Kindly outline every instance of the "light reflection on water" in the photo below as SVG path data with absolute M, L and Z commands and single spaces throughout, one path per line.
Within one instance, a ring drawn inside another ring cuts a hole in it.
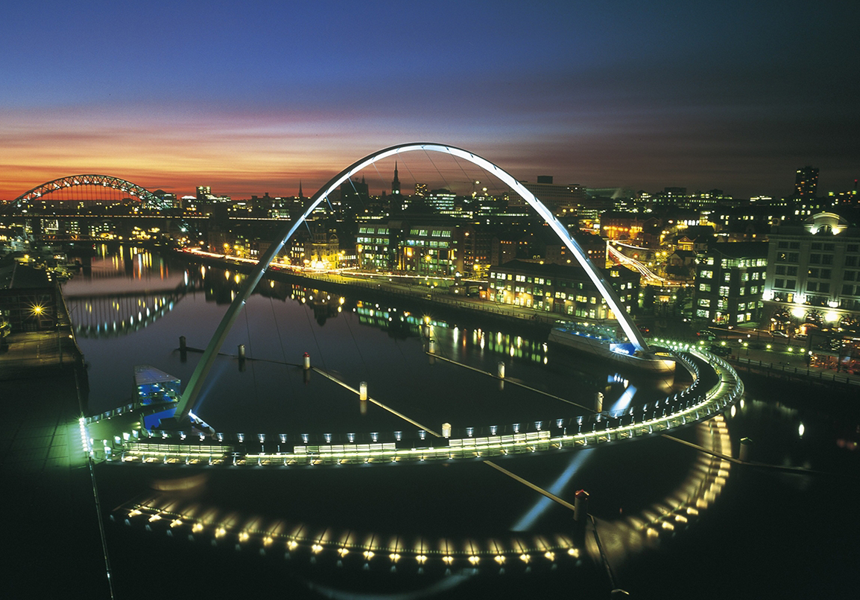
M 611 366 L 589 363 L 548 348 L 544 340 L 447 323 L 397 307 L 368 303 L 297 285 L 268 281 L 252 296 L 223 347 L 196 412 L 221 431 L 270 431 L 274 422 L 299 423 L 308 430 L 344 432 L 353 428 L 356 417 L 364 422 L 360 430 L 400 430 L 401 423 L 380 411 L 351 401 L 316 377 L 308 381 L 295 366 L 304 352 L 310 352 L 313 361 L 357 388 L 358 381 L 367 381 L 373 397 L 419 421 L 438 429 L 443 421 L 462 427 L 496 422 L 501 425 L 537 419 L 571 418 L 581 414 L 581 409 L 509 385 L 500 393 L 497 383 L 443 364 L 430 365 L 422 345 L 422 326 L 431 327 L 440 355 L 492 374 L 504 360 L 508 379 L 534 383 L 536 389 L 590 407 L 598 389 L 607 397 L 607 407 L 625 392 L 618 384 L 606 382 L 619 378 Z M 111 291 L 121 294 L 139 291 L 139 280 L 156 281 L 165 274 L 183 289 L 172 301 L 172 310 L 159 313 L 159 317 L 120 331 L 112 328 L 109 339 L 78 339 L 90 367 L 89 412 L 101 412 L 127 401 L 134 394 L 130 375 L 135 364 L 150 364 L 187 382 L 200 354 L 190 353 L 185 362 L 177 351 L 180 336 L 186 336 L 189 348 L 204 348 L 242 278 L 237 274 L 213 268 L 171 266 L 162 259 L 127 251 L 122 260 L 110 261 Z M 249 359 L 241 372 L 235 357 L 239 343 L 245 345 Z M 89 282 L 84 278 L 70 282 L 68 293 L 82 294 Z M 659 397 L 672 387 L 670 381 L 651 388 L 652 397 Z M 190 278 L 192 287 L 183 287 Z
M 358 420 L 385 424 L 392 429 L 403 429 L 399 422 L 388 422 L 372 407 L 362 416 L 362 405 L 333 394 L 315 379 L 306 385 L 299 371 L 277 363 L 299 363 L 302 352 L 309 351 L 314 361 L 352 382 L 368 380 L 372 393 L 391 405 L 406 406 L 420 420 L 475 422 L 490 409 L 512 421 L 523 418 L 522 405 L 534 408 L 533 398 L 514 395 L 509 385 L 501 395 L 494 386 L 428 364 L 422 349 L 419 318 L 399 320 L 402 310 L 364 306 L 353 301 L 323 302 L 317 292 L 274 282 L 267 296 L 254 296 L 222 351 L 234 354 L 238 343 L 248 344 L 248 356 L 266 358 L 274 363 L 250 362 L 243 374 L 232 357 L 220 358 L 210 384 L 206 418 L 238 425 L 230 429 L 254 432 L 270 419 L 297 419 L 319 428 L 345 431 Z M 651 478 L 637 489 L 616 487 L 613 474 L 589 464 L 571 474 L 566 490 L 581 487 L 601 489 L 608 486 L 615 493 L 599 496 L 604 503 L 645 504 L 616 517 L 597 504 L 598 525 L 613 561 L 622 562 L 667 536 L 673 537 L 700 518 L 710 519 L 707 509 L 717 502 L 746 502 L 744 494 L 761 486 L 762 478 L 738 477 L 724 465 L 698 456 L 688 470 L 709 478 L 707 484 L 671 470 L 678 453 L 635 444 L 609 449 L 644 468 Z M 128 337 L 109 340 L 80 340 L 90 364 L 91 405 L 114 406 L 120 389 L 130 396 L 133 364 L 152 364 L 187 381 L 198 357 L 191 355 L 183 363 L 175 350 L 179 334 L 188 336 L 189 346 L 203 348 L 230 300 L 236 276 L 219 270 L 194 267 L 189 273 L 203 274 L 205 289 L 185 296 L 167 316 Z M 846 471 L 857 467 L 858 422 L 839 422 L 822 410 L 781 402 L 780 394 L 793 394 L 789 385 L 779 392 L 769 389 L 749 396 L 733 417 L 725 415 L 734 445 L 721 441 L 721 452 L 737 454 L 737 440 L 748 435 L 755 440 L 753 460 L 779 465 Z M 557 356 L 540 341 L 459 324 L 455 327 L 437 327 L 441 353 L 492 373 L 498 360 L 506 360 L 509 376 L 540 383 L 548 392 L 585 401 L 596 389 L 608 394 L 607 403 L 619 401 L 626 391 L 611 369 L 586 368 L 567 356 Z M 374 548 L 387 561 L 391 532 L 381 541 L 373 526 L 338 527 L 331 534 L 324 516 L 270 514 L 210 505 L 208 484 L 203 497 L 182 499 L 157 493 L 143 502 L 158 511 L 180 510 L 199 536 L 211 535 L 216 523 L 223 527 L 222 537 L 236 539 L 241 531 L 260 530 L 259 539 L 250 536 L 250 543 L 284 545 L 301 538 L 305 553 L 313 543 L 332 553 L 341 542 Z M 533 497 L 498 507 L 492 498 L 497 492 L 485 490 L 481 498 L 489 520 L 518 526 L 536 505 Z M 571 464 L 570 455 L 554 463 L 533 461 L 523 474 L 551 487 Z M 822 480 L 807 475 L 775 475 L 770 489 L 812 494 Z M 570 517 L 554 504 L 525 527 L 530 534 L 567 526 Z M 186 270 L 140 259 L 122 284 L 146 281 L 148 262 L 162 275 L 182 281 Z M 434 552 L 444 542 L 464 562 L 472 549 L 461 538 L 432 538 Z M 483 520 L 464 532 L 493 550 Z M 444 506 L 465 507 L 461 481 Z M 433 525 L 432 510 L 415 520 L 402 515 L 399 521 Z M 444 488 L 446 480 L 433 471 L 430 477 Z M 413 539 L 421 533 L 405 527 L 402 534 Z M 636 381 L 637 397 L 648 387 Z M 696 494 L 693 505 L 678 500 Z M 778 516 L 784 498 L 772 507 Z M 429 552 L 430 543 L 415 552 Z M 521 550 L 511 541 L 510 552 Z M 345 561 L 361 551 L 340 557 Z M 783 527 L 787 520 L 768 527 Z M 123 261 L 112 264 L 121 271 Z

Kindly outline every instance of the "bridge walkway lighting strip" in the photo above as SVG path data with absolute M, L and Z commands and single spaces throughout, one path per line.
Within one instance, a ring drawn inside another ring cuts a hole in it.
M 698 404 L 671 413 L 620 426 L 588 432 L 552 436 L 551 431 L 544 431 L 480 438 L 449 438 L 447 446 L 399 447 L 394 443 L 323 445 L 295 445 L 292 452 L 264 453 L 245 453 L 223 450 L 218 446 L 199 446 L 213 449 L 208 453 L 201 450 L 185 450 L 182 444 L 153 444 L 139 441 L 129 442 L 122 455 L 124 461 L 153 461 L 196 464 L 209 457 L 213 464 L 256 466 L 286 466 L 384 464 L 393 462 L 468 459 L 482 459 L 507 455 L 589 447 L 603 443 L 663 433 L 669 429 L 707 419 L 721 412 L 741 397 L 744 387 L 735 370 L 721 359 L 698 349 L 690 349 L 691 353 L 703 360 L 708 360 L 718 376 L 719 382 L 703 396 Z
M 265 548 L 284 548 L 288 553 L 298 550 L 319 554 L 324 551 L 334 552 L 342 559 L 349 555 L 358 557 L 356 565 L 364 565 L 373 559 L 401 564 L 413 560 L 420 567 L 431 561 L 441 561 L 448 568 L 456 561 L 469 562 L 473 567 L 484 558 L 491 559 L 501 566 L 510 558 L 512 564 L 528 564 L 542 555 L 552 563 L 557 563 L 559 554 L 565 554 L 576 561 L 582 554 L 569 535 L 558 533 L 500 538 L 455 540 L 447 538 L 433 539 L 422 536 L 408 544 L 402 535 L 395 535 L 383 543 L 377 535 L 358 535 L 353 529 L 339 534 L 328 527 L 312 529 L 303 523 L 287 523 L 280 519 L 267 528 L 261 519 L 255 519 L 240 527 L 233 519 L 217 520 L 217 510 L 205 510 L 193 502 L 184 509 L 172 496 L 155 497 L 120 507 L 114 511 L 128 525 L 144 523 L 148 530 L 163 529 L 189 532 L 190 541 L 197 536 L 212 536 L 213 540 L 237 541 L 242 544 L 260 544 Z M 684 525 L 707 509 L 720 494 L 730 474 L 731 463 L 710 454 L 702 454 L 693 464 L 685 481 L 662 501 L 654 503 L 636 515 L 628 515 L 610 524 L 617 532 L 623 548 L 629 552 L 647 545 L 646 541 L 664 535 L 674 535 L 678 525 Z M 731 442 L 723 415 L 719 414 L 696 428 L 698 441 L 705 450 L 726 454 L 731 453 Z
M 380 150 L 357 161 L 335 176 L 312 197 L 304 214 L 295 222 L 284 227 L 253 269 L 247 276 L 242 288 L 229 307 L 209 343 L 180 399 L 176 413 L 179 420 L 184 420 L 192 410 L 196 409 L 199 398 L 218 352 L 245 303 L 262 278 L 264 273 L 274 258 L 299 227 L 330 194 L 355 173 L 378 161 L 404 152 L 415 151 L 430 151 L 448 154 L 475 164 L 498 178 L 526 201 L 549 225 L 577 260 L 607 303 L 630 341 L 638 350 L 648 351 L 647 343 L 623 306 L 614 290 L 594 266 L 580 246 L 574 241 L 566 229 L 547 208 L 522 184 L 501 168 L 481 157 L 460 148 L 434 143 L 406 143 Z

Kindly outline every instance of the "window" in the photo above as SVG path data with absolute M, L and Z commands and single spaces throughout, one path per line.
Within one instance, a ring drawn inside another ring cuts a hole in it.
M 787 249 L 788 247 L 788 242 L 784 241 L 780 241 L 779 243 L 778 241 L 778 248 L 781 249 Z
M 796 280 L 792 279 L 788 279 L 787 281 L 786 279 L 786 287 L 789 289 L 794 289 L 796 286 Z
M 850 244 L 848 245 L 847 246 L 847 252 L 858 252 L 858 249 L 860 249 L 857 244 Z
M 830 283 L 828 282 L 820 282 L 819 285 L 819 290 L 817 290 L 821 293 L 825 293 L 826 294 L 830 292 Z
M 789 253 L 788 256 L 788 261 L 793 263 L 797 263 L 799 260 L 799 254 L 797 253 Z
M 709 316 L 709 311 L 705 309 L 698 309 L 697 312 L 697 317 L 704 318 L 708 318 Z
M 719 295 L 723 297 L 725 297 L 729 296 L 730 290 L 729 286 L 721 286 L 719 289 Z
M 706 279 L 711 279 L 713 276 L 713 272 L 708 270 L 704 270 L 700 271 L 700 277 Z
M 853 267 L 857 266 L 858 257 L 856 256 L 846 256 L 845 259 L 845 263 L 844 263 L 846 267 Z
M 738 310 L 742 311 L 746 310 L 746 304 L 744 303 L 740 303 L 738 306 Z
M 729 272 L 725 272 L 724 275 L 723 280 L 724 278 L 724 282 L 730 282 L 731 278 L 731 273 Z
M 818 278 L 819 276 L 819 269 L 817 268 L 812 268 L 808 269 L 808 277 L 814 278 Z
M 760 278 L 761 273 L 759 272 L 754 272 L 752 275 L 752 280 L 754 281 L 758 281 Z
M 831 277 L 831 269 L 823 268 L 822 268 L 820 272 L 820 278 L 823 279 L 830 279 Z
M 842 291 L 842 295 L 845 295 L 849 296 L 853 295 L 854 287 L 852 284 L 843 284 Z
M 811 249 L 814 250 L 821 250 L 822 248 L 822 244 L 820 243 L 814 243 L 811 245 Z
M 812 264 L 821 264 L 821 254 L 811 254 L 809 259 L 809 263 Z
M 825 243 L 823 246 L 823 250 L 831 252 L 835 251 L 835 247 L 833 243 Z
M 785 288 L 785 280 L 781 278 L 776 278 L 774 282 L 774 287 L 779 288 Z
M 799 249 L 800 247 L 800 242 L 794 241 L 792 242 L 790 242 L 790 249 Z
M 702 307 L 710 307 L 712 301 L 708 298 L 702 298 L 700 299 L 699 300 L 698 305 Z
M 710 292 L 711 290 L 711 286 L 712 285 L 703 283 L 699 285 L 699 291 L 706 292 Z
M 814 292 L 818 291 L 818 283 L 816 282 L 807 282 L 807 292 Z
M 794 266 L 790 266 L 788 267 L 787 268 L 787 273 L 785 273 L 789 276 L 797 276 L 798 271 L 798 267 Z
M 785 275 L 786 273 L 786 266 L 781 265 L 776 267 L 775 272 L 778 275 Z

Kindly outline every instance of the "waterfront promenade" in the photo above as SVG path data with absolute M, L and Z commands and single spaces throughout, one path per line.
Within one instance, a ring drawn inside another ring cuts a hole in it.
M 86 378 L 76 346 L 67 327 L 55 332 L 28 332 L 7 336 L 8 347 L 0 356 L 0 398 L 4 415 L 0 422 L 0 479 L 9 512 L 5 523 L 6 557 L 4 561 L 5 587 L 9 598 L 110 597 L 93 480 L 79 422 Z
M 353 272 L 340 273 L 289 269 L 280 269 L 274 264 L 267 274 L 275 278 L 282 276 L 303 281 L 307 285 L 329 286 L 335 291 L 362 290 L 411 300 L 472 315 L 482 315 L 549 328 L 559 320 L 574 320 L 569 315 L 547 312 L 542 313 L 529 308 L 489 301 L 481 298 L 455 295 L 445 288 L 428 286 L 422 278 L 405 278 L 396 274 L 391 275 Z M 736 342 L 726 360 L 742 373 L 752 373 L 764 376 L 824 384 L 852 389 L 860 384 L 860 374 L 837 372 L 822 366 L 808 366 L 801 352 L 787 353 L 784 346 L 774 345 L 773 349 L 755 348 L 744 348 Z M 207 253 L 176 252 L 183 259 L 229 269 L 250 270 L 255 261 L 243 260 Z M 660 344 L 662 335 L 673 341 L 688 341 L 700 345 L 688 325 L 678 318 L 676 323 L 668 323 L 662 334 L 658 329 L 648 342 Z M 712 342 L 706 342 L 702 347 L 706 350 Z M 737 333 L 745 332 L 747 328 L 738 328 Z

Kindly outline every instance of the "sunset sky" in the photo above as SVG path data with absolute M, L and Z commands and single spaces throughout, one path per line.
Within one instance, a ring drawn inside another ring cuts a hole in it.
M 553 174 L 557 183 L 577 183 L 591 187 L 621 186 L 656 191 L 670 185 L 705 190 L 718 187 L 735 196 L 790 194 L 795 170 L 809 163 L 820 168 L 820 191 L 850 189 L 860 174 L 860 9 L 857 2 L 441 2 L 348 2 L 344 1 L 266 2 L 33 2 L 4 4 L 0 42 L 0 199 L 12 199 L 45 181 L 78 173 L 112 174 L 149 188 L 187 194 L 200 184 L 240 199 L 255 194 L 294 195 L 301 180 L 307 195 L 345 166 L 377 149 L 403 142 L 434 141 L 466 148 L 501 166 L 522 181 Z

